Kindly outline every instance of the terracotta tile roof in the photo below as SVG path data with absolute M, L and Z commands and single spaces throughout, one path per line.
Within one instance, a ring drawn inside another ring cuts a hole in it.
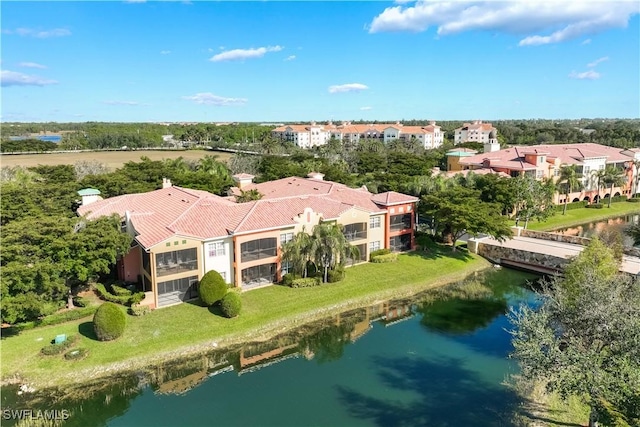
M 264 183 L 248 185 L 248 189 L 256 188 L 263 196 L 261 200 L 244 203 L 236 203 L 233 197 L 220 197 L 204 191 L 186 189 L 174 186 L 145 193 L 125 195 L 102 200 L 79 208 L 78 213 L 92 219 L 104 215 L 117 214 L 123 218 L 128 214 L 137 234 L 136 239 L 142 246 L 148 248 L 176 235 L 201 239 L 207 239 L 225 236 L 232 234 L 295 225 L 295 218 L 309 208 L 321 214 L 327 219 L 332 219 L 351 209 L 356 209 L 371 213 L 384 213 L 386 206 L 398 203 L 416 202 L 417 198 L 393 192 L 375 195 L 363 188 L 354 189 L 334 182 L 292 177 Z
M 372 199 L 374 202 L 383 206 L 387 206 L 397 204 L 417 202 L 419 199 L 415 197 L 393 191 L 388 191 L 390 192 L 380 193 L 373 196 Z

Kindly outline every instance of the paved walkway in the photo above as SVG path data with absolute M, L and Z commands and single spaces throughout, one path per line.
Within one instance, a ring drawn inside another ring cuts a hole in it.
M 584 248 L 583 246 L 574 244 L 539 239 L 526 237 L 516 237 L 500 242 L 490 237 L 486 237 L 479 240 L 482 244 L 486 244 L 530 252 L 545 254 L 561 258 L 571 258 L 578 255 Z M 640 258 L 624 255 L 620 270 L 632 274 L 640 274 Z

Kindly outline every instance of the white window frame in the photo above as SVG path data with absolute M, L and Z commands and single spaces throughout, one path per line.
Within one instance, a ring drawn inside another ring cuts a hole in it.
M 280 234 L 280 245 L 282 245 L 293 240 L 294 236 L 294 233 L 292 232 L 288 232 L 290 233 L 284 233 Z
M 208 248 L 207 253 L 210 258 L 222 256 L 226 256 L 226 246 L 224 242 L 212 242 L 208 244 Z
M 293 263 L 290 261 L 282 261 L 281 264 L 281 274 L 283 275 L 291 273 L 291 272 L 293 269 Z
M 370 217 L 369 227 L 370 229 L 379 228 L 381 227 L 381 217 L 379 216 L 374 216 Z
M 373 241 L 369 243 L 369 250 L 370 252 L 381 249 L 381 242 L 379 241 Z

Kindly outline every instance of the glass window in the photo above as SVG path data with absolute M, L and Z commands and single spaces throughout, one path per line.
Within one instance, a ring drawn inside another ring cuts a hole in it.
M 290 261 L 283 261 L 281 264 L 281 273 L 282 275 L 287 274 L 292 272 L 293 268 L 293 263 Z
M 246 262 L 276 256 L 277 252 L 277 238 L 266 238 L 264 239 L 259 239 L 247 242 L 241 244 L 241 262 Z
M 381 220 L 380 216 L 373 216 L 375 217 L 371 217 L 370 220 L 369 228 L 379 228 L 381 225 Z
M 374 241 L 369 243 L 369 250 L 370 252 L 381 249 L 380 248 L 380 241 Z
M 157 277 L 184 272 L 198 269 L 197 252 L 196 248 L 187 249 L 156 254 L 156 275 Z
M 291 233 L 284 233 L 280 235 L 280 243 L 281 245 L 290 241 L 293 240 L 294 235 L 293 232 L 289 232 Z
M 225 242 L 212 242 L 214 243 L 209 243 L 208 248 L 208 253 L 209 257 L 225 256 L 226 254 L 226 247 L 224 243 Z

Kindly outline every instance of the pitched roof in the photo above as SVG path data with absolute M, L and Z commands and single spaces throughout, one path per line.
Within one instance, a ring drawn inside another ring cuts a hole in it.
M 78 214 L 93 218 L 114 214 L 124 218 L 128 216 L 137 234 L 136 239 L 142 246 L 149 248 L 175 235 L 204 239 L 210 239 L 234 234 L 295 225 L 297 217 L 308 207 L 323 215 L 327 219 L 334 219 L 350 209 L 356 209 L 371 213 L 383 213 L 388 205 L 415 202 L 417 198 L 399 193 L 391 192 L 374 195 L 364 188 L 354 189 L 334 182 L 292 177 L 258 184 L 249 184 L 247 189 L 255 188 L 264 195 L 262 199 L 245 203 L 236 203 L 232 197 L 221 197 L 204 191 L 187 189 L 175 186 L 144 193 L 118 196 L 82 206 L 78 210 Z

